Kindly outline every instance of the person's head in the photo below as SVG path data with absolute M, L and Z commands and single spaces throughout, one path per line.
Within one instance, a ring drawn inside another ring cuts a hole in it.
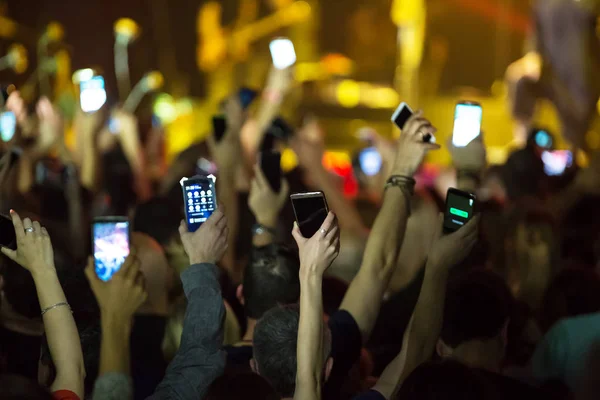
M 0 398 L 4 400 L 19 400 L 23 399 L 34 400 L 52 400 L 53 398 L 50 393 L 36 382 L 30 379 L 17 375 L 0 375 Z
M 251 363 L 252 369 L 267 380 L 282 398 L 293 397 L 295 389 L 297 362 L 296 356 L 300 311 L 297 305 L 275 307 L 269 311 L 259 320 L 254 333 L 253 344 L 253 359 Z M 325 326 L 323 342 L 324 377 L 326 381 L 331 371 L 333 360 L 329 356 L 331 349 L 331 331 Z
M 299 271 L 299 259 L 297 253 L 279 245 L 271 245 L 253 250 L 249 263 L 244 272 L 243 284 L 238 287 L 237 297 L 244 306 L 247 318 L 259 319 L 269 310 L 279 305 L 291 304 L 297 302 L 300 294 Z
M 502 168 L 502 182 L 506 190 L 506 194 L 509 200 L 514 201 L 527 196 L 536 197 L 540 195 L 544 178 L 545 178 L 544 167 L 541 158 L 530 149 L 522 149 L 514 152 L 509 156 L 505 164 Z
M 239 399 L 252 400 L 279 400 L 280 398 L 275 391 L 264 378 L 254 373 L 247 373 L 229 374 L 225 374 L 215 380 L 210 386 L 205 400 L 235 400 Z
M 183 215 L 181 208 L 181 201 L 178 203 L 174 203 L 169 199 L 161 197 L 154 197 L 148 201 L 137 206 L 135 212 L 133 220 L 133 229 L 137 232 L 143 233 L 151 237 L 158 242 L 161 246 L 165 247 L 173 240 L 179 238 L 178 228 Z
M 507 333 L 509 318 L 512 311 L 513 300 L 510 291 L 502 279 L 491 272 L 481 270 L 470 272 L 464 277 L 450 285 L 446 298 L 442 330 L 437 348 L 438 354 L 442 357 L 451 357 L 470 366 L 495 370 L 499 367 L 504 357 L 507 343 Z
M 39 316 L 39 302 L 36 291 L 35 284 L 31 275 L 27 270 L 5 256 L 0 256 L 0 290 L 3 292 L 5 301 L 9 304 L 15 312 L 22 316 L 29 318 L 34 318 Z
M 493 398 L 493 392 L 486 380 L 468 367 L 458 362 L 450 360 L 426 362 L 415 369 L 405 380 L 395 398 L 395 400 L 451 400 L 457 399 L 466 400 L 484 400 Z

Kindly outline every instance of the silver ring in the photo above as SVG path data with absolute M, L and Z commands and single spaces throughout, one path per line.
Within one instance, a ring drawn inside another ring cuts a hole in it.
M 326 234 L 328 232 L 324 229 L 320 229 L 320 231 L 322 234 Z
M 34 232 L 34 228 L 33 227 L 29 227 L 25 229 L 25 232 L 31 233 Z

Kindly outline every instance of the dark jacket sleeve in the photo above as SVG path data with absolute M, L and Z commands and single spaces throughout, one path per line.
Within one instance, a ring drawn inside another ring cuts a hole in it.
M 195 400 L 204 398 L 210 384 L 223 373 L 225 362 L 225 352 L 221 350 L 223 338 L 223 324 L 225 313 L 224 305 L 217 277 L 217 267 L 212 264 L 195 264 L 181 274 L 184 291 L 188 301 L 184 322 L 180 348 L 175 357 L 168 367 L 164 378 L 153 395 L 148 398 L 154 400 L 160 399 Z

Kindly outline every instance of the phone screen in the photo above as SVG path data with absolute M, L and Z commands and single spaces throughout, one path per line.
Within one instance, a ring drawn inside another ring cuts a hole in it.
M 102 76 L 96 76 L 86 81 L 82 81 L 80 84 L 80 101 L 81 109 L 85 112 L 93 112 L 97 111 L 106 103 L 107 97 L 104 79 Z
M 4 112 L 0 113 L 0 136 L 3 142 L 9 142 L 14 136 L 16 129 L 17 124 L 16 117 L 14 113 L 9 111 Z
M 225 133 L 227 124 L 226 125 L 226 120 L 224 116 L 213 116 L 212 120 L 214 137 L 217 142 L 221 141 Z
M 243 109 L 247 109 L 256 97 L 257 95 L 257 91 L 247 88 L 241 88 L 238 94 L 239 95 L 239 99 Z
M 568 167 L 571 167 L 573 162 L 573 156 L 571 151 L 565 150 L 558 150 L 556 151 L 544 151 L 541 157 L 544 164 L 544 168 L 545 172 L 548 176 L 555 176 L 562 175 Z
M 270 46 L 270 50 L 274 66 L 278 69 L 284 69 L 289 67 L 293 65 L 296 61 L 296 56 L 294 46 L 292 42 L 286 38 L 279 38 L 271 41 Z
M 382 165 L 382 160 L 381 156 L 375 147 L 370 147 L 361 151 L 359 155 L 359 159 L 360 167 L 363 173 L 368 176 L 373 176 L 378 174 L 381 169 Z
M 543 130 L 538 130 L 534 135 L 535 144 L 539 147 L 546 149 L 551 149 L 553 145 L 553 140 L 551 136 L 547 131 Z
M 302 234 L 306 238 L 310 238 L 318 231 L 326 218 L 328 213 L 328 206 L 324 194 L 321 192 L 316 192 L 312 193 L 304 193 L 291 195 L 292 204 L 298 225 Z
M 402 130 L 408 120 L 413 114 L 413 112 L 409 106 L 405 103 L 401 103 L 392 116 L 391 120 L 398 126 L 398 128 Z
M 472 218 L 474 211 L 475 195 L 455 189 L 448 189 L 446 200 L 446 208 L 444 218 L 444 225 L 443 227 L 445 232 L 454 232 L 464 225 Z
M 11 249 L 15 251 L 17 247 L 16 244 L 16 238 L 15 229 L 13 225 L 12 220 L 7 216 L 0 214 L 0 245 Z
M 101 280 L 106 281 L 110 280 L 115 273 L 120 269 L 130 252 L 129 229 L 129 222 L 125 219 L 119 219 L 118 221 L 104 220 L 100 219 L 93 222 L 92 230 L 95 266 L 95 270 L 97 275 Z
M 214 183 L 214 176 L 210 175 L 209 176 L 189 178 L 185 178 L 181 181 L 184 197 L 184 205 L 188 230 L 190 232 L 194 232 L 210 217 L 217 207 Z
M 473 140 L 479 136 L 481 131 L 482 113 L 482 108 L 480 104 L 464 102 L 456 104 L 455 112 L 454 127 L 452 140 L 454 147 L 465 147 Z
M 260 163 L 261 161 L 261 168 L 270 186 L 274 192 L 278 193 L 281 189 L 281 177 L 282 173 L 281 168 L 281 153 L 272 151 L 261 153 Z

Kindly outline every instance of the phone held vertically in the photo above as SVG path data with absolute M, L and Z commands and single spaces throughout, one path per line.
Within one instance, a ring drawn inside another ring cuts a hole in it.
M 277 69 L 285 69 L 295 64 L 296 60 L 296 55 L 294 47 L 292 41 L 286 38 L 277 38 L 270 42 L 270 45 L 269 45 L 272 58 L 273 64 Z
M 281 153 L 274 151 L 268 151 L 260 153 L 260 166 L 271 188 L 274 192 L 279 193 L 281 189 L 281 180 L 282 176 L 281 163 Z
M 302 235 L 306 238 L 310 238 L 318 231 L 328 215 L 329 210 L 325 196 L 323 192 L 317 192 L 297 193 L 290 196 L 295 215 L 295 217 Z
M 408 120 L 413 114 L 412 109 L 404 102 L 402 102 L 392 115 L 391 120 L 401 131 Z
M 218 144 L 223 138 L 225 134 L 227 126 L 226 120 L 225 116 L 221 115 L 217 115 L 212 117 L 213 132 L 215 140 Z
M 194 232 L 210 217 L 217 207 L 217 202 L 215 186 L 216 179 L 214 175 L 209 175 L 205 176 L 196 176 L 188 178 L 185 177 L 181 179 L 180 184 L 182 188 L 186 221 L 189 232 Z
M 103 76 L 95 76 L 90 79 L 80 82 L 80 103 L 82 111 L 89 113 L 97 111 L 107 102 L 107 96 L 105 88 L 105 82 Z
M 92 240 L 95 269 L 97 276 L 104 281 L 109 281 L 112 277 L 122 266 L 130 252 L 130 223 L 128 217 L 118 216 L 111 216 L 109 217 L 99 217 L 94 219 L 92 223 Z
M 456 104 L 455 111 L 454 124 L 452 142 L 455 147 L 464 147 L 480 135 L 481 131 L 482 115 L 482 107 L 479 103 L 470 101 L 462 101 Z
M 444 217 L 443 229 L 444 233 L 450 233 L 457 230 L 463 226 L 473 217 L 476 199 L 476 195 L 453 188 L 450 188 L 447 193 Z
M 9 142 L 13 138 L 16 131 L 17 123 L 16 117 L 14 113 L 10 111 L 5 111 L 0 113 L 0 137 L 3 142 Z

